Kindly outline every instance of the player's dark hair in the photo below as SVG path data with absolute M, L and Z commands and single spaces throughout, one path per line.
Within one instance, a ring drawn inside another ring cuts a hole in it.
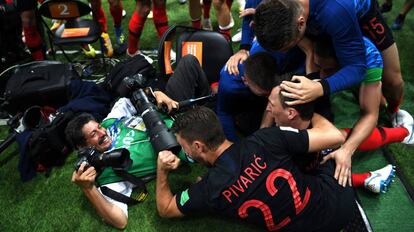
M 277 74 L 274 74 L 273 80 L 274 82 L 274 86 L 278 86 L 284 81 L 291 81 L 292 78 L 294 74 L 291 72 L 287 72 L 282 74 L 275 73 Z
M 250 81 L 254 83 L 260 88 L 267 91 L 271 91 L 275 85 L 274 76 L 277 71 L 277 63 L 274 57 L 273 57 L 268 53 L 264 52 L 260 52 L 249 56 L 244 62 L 244 67 L 245 75 Z
M 309 120 L 313 117 L 314 109 L 314 101 L 302 104 L 294 105 L 288 105 L 284 102 L 289 101 L 297 100 L 282 95 L 280 91 L 279 94 L 280 100 L 283 108 L 290 107 L 294 108 L 299 113 L 300 117 L 304 120 Z M 292 78 L 294 74 L 292 73 L 285 73 L 280 75 L 276 74 L 274 79 L 275 79 L 276 86 L 280 85 L 282 81 L 290 81 Z
M 289 101 L 291 101 L 296 100 L 282 95 L 281 92 L 279 92 L 280 100 L 283 108 L 290 107 L 294 108 L 295 110 L 299 112 L 299 116 L 304 120 L 311 120 L 313 116 L 314 112 L 314 101 L 313 101 L 306 103 L 294 105 L 288 105 L 284 102 Z
M 268 50 L 277 51 L 299 36 L 298 26 L 296 21 L 298 16 L 302 13 L 303 9 L 298 0 L 263 0 L 258 6 L 254 15 L 254 31 L 258 41 L 261 46 Z
M 85 136 L 82 131 L 83 126 L 89 122 L 92 121 L 96 121 L 96 120 L 91 114 L 87 113 L 82 113 L 71 120 L 68 124 L 65 130 L 66 139 L 72 146 L 76 148 L 84 146 L 86 146 L 86 141 Z
M 197 140 L 203 142 L 207 147 L 209 149 L 213 151 L 217 149 L 225 140 L 226 138 L 219 120 L 215 113 L 210 109 L 206 107 L 200 106 L 202 107 L 197 107 L 177 117 L 177 118 L 173 124 L 172 129 L 173 132 L 179 134 L 186 142 L 191 143 Z

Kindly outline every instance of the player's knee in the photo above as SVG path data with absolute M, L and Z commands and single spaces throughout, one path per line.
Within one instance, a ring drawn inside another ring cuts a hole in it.
M 384 71 L 382 80 L 383 84 L 383 88 L 389 88 L 393 89 L 398 88 L 402 88 L 404 84 L 404 82 L 403 80 L 400 72 L 389 72 L 385 73 Z
M 387 78 L 391 78 L 395 79 L 396 78 L 401 79 L 401 69 L 398 61 L 396 60 L 395 60 L 385 63 L 384 61 L 383 76 L 384 78 L 384 75 L 387 80 Z
M 35 12 L 33 11 L 25 11 L 21 13 L 21 18 L 23 27 L 31 26 L 36 25 Z
M 151 10 L 150 6 L 148 5 L 144 5 L 138 10 L 138 14 L 142 17 L 145 17 L 146 18 L 150 12 Z
M 212 0 L 212 3 L 215 8 L 219 7 L 217 8 L 219 8 L 226 2 L 223 0 Z
M 396 89 L 400 89 L 402 90 L 404 85 L 404 81 L 401 79 L 403 78 L 399 78 L 392 82 L 391 87 L 392 85 L 392 88 Z
M 110 7 L 115 8 L 119 8 L 121 4 L 120 1 L 121 0 L 108 0 Z
M 166 1 L 164 0 L 154 0 L 154 5 L 157 6 L 162 6 L 166 4 Z
M 101 6 L 102 6 L 101 1 L 93 0 L 91 2 L 90 0 L 90 4 L 93 12 L 94 11 L 99 10 Z

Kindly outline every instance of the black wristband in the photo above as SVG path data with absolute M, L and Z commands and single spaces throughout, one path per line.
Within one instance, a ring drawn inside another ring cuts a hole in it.
M 320 79 L 320 75 L 319 70 L 318 72 L 314 72 L 307 74 L 306 73 L 306 77 L 312 80 Z
M 240 44 L 239 49 L 242 50 L 242 49 L 248 51 L 250 51 L 251 45 L 252 44 Z
M 323 90 L 323 96 L 328 96 L 330 93 L 330 87 L 328 82 L 324 79 L 319 82 L 321 83 Z

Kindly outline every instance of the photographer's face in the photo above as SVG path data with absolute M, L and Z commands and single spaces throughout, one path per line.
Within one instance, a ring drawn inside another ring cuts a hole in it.
M 110 136 L 108 136 L 106 129 L 101 126 L 100 124 L 95 121 L 89 121 L 88 123 L 84 125 L 82 129 L 82 133 L 84 134 L 87 146 L 91 147 L 95 147 L 96 150 L 100 152 L 104 152 L 109 149 L 112 143 L 112 140 Z

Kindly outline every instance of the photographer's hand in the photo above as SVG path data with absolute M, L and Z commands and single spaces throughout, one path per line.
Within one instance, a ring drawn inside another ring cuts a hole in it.
M 90 166 L 86 166 L 85 162 L 81 164 L 78 170 L 73 172 L 72 178 L 72 182 L 78 185 L 95 208 L 104 221 L 119 229 L 124 229 L 127 224 L 127 217 L 121 208 L 110 202 L 106 200 L 102 194 L 98 190 L 94 183 L 97 173 L 94 167 Z
M 154 91 L 154 96 L 157 102 L 157 106 L 160 108 L 163 104 L 167 106 L 168 108 L 168 112 L 170 112 L 174 109 L 178 109 L 179 105 L 178 102 L 175 101 L 170 98 L 162 92 L 160 91 Z
M 73 172 L 72 178 L 72 182 L 78 185 L 80 188 L 85 189 L 90 189 L 94 187 L 94 185 L 95 179 L 97 174 L 95 168 L 91 166 L 90 167 L 86 167 L 86 162 L 82 163 L 78 170 Z

